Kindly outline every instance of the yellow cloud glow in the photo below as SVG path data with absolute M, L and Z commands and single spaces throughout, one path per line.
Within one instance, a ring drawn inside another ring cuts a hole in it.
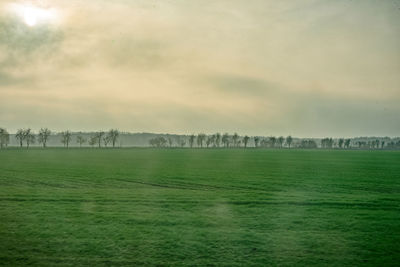
M 59 13 L 54 9 L 47 9 L 34 6 L 26 4 L 10 4 L 9 9 L 23 20 L 24 23 L 30 27 L 33 27 L 39 24 L 46 23 L 53 23 L 57 21 L 59 17 Z

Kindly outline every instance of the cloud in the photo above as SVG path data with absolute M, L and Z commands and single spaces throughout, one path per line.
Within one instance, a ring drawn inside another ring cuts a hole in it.
M 7 72 L 20 72 L 28 69 L 35 70 L 37 61 L 38 62 L 42 63 L 50 61 L 52 57 L 56 56 L 59 46 L 63 39 L 63 35 L 62 31 L 55 29 L 49 25 L 39 25 L 36 27 L 32 28 L 28 26 L 15 17 L 10 15 L 6 16 L 0 17 L 0 71 Z M 17 76 L 21 77 L 21 81 L 24 81 L 28 79 L 19 73 Z M 31 74 L 27 76 L 32 76 Z
M 216 75 L 207 76 L 203 78 L 205 83 L 207 83 L 218 91 L 225 94 L 234 94 L 246 97 L 247 96 L 253 97 L 257 97 L 264 96 L 268 94 L 272 91 L 276 91 L 279 87 L 279 86 L 260 78 L 250 77 L 242 75 L 227 74 L 223 75 L 223 74 L 219 75 L 215 74 Z
M 0 39 L 2 40 L 1 45 L 6 48 L 10 50 L 15 50 L 21 53 L 31 53 L 46 46 L 52 45 L 62 40 L 62 33 L 54 29 L 49 25 L 39 25 L 35 27 L 30 27 L 25 24 L 18 19 L 13 17 L 7 17 L 0 20 Z
M 0 72 L 0 86 L 7 86 L 22 85 L 24 86 L 29 84 L 33 84 L 35 81 L 36 80 L 32 77 L 27 77 L 25 76 L 21 77 L 17 77 L 8 73 L 2 72 Z
M 44 5 L 59 10 L 62 16 L 59 24 L 43 24 L 39 27 L 29 27 L 6 12 L 0 12 L 0 121 L 12 130 L 23 126 L 42 127 L 45 120 L 53 130 L 63 130 L 67 127 L 87 130 L 116 127 L 126 130 L 189 133 L 195 131 L 236 131 L 249 134 L 339 135 L 387 133 L 395 135 L 400 131 L 400 123 L 395 115 L 400 111 L 395 104 L 400 98 L 400 53 L 398 49 L 400 45 L 398 11 L 388 2 L 360 1 L 341 1 L 325 2 L 309 0 L 299 1 L 208 1 L 199 3 L 195 1 L 113 1 L 43 0 Z M 0 10 L 4 6 L 13 0 L 0 4 Z

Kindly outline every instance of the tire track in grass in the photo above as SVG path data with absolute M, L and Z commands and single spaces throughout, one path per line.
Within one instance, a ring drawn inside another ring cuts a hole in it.
M 154 200 L 132 199 L 83 199 L 63 198 L 57 199 L 35 198 L 24 198 L 2 197 L 0 201 L 11 202 L 74 202 L 84 202 L 107 203 L 150 203 L 169 203 L 173 204 L 204 203 L 204 204 L 213 203 L 239 205 L 260 205 L 283 206 L 316 206 L 338 208 L 357 209 L 361 208 L 366 209 L 395 210 L 400 211 L 400 205 L 387 205 L 359 202 L 361 203 L 337 202 L 306 202 L 298 201 L 300 202 L 292 201 L 265 201 L 261 200 L 247 201 L 225 201 L 203 200 Z
M 208 191 L 215 190 L 229 190 L 252 192 L 267 192 L 269 193 L 273 191 L 280 191 L 282 190 L 273 189 L 271 188 L 267 190 L 267 189 L 249 187 L 229 186 L 208 185 L 195 183 L 182 183 L 184 182 L 176 183 L 155 183 L 133 180 L 123 179 L 118 178 L 112 180 L 130 183 L 134 183 L 138 184 L 151 186 L 158 187 L 175 189 L 196 190 Z

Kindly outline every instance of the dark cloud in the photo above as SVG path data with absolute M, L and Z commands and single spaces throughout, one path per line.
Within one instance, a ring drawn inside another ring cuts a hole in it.
M 256 96 L 265 95 L 271 91 L 275 91 L 278 87 L 278 86 L 263 79 L 246 76 L 237 75 L 231 74 L 227 74 L 223 75 L 211 75 L 203 78 L 205 83 L 209 83 L 212 87 L 219 91 L 223 93 L 242 95 L 247 95 Z
M 143 68 L 145 69 L 159 67 L 169 65 L 173 59 L 171 55 L 169 55 L 167 43 L 156 39 L 135 38 L 121 34 L 120 36 L 104 41 L 100 46 L 104 48 L 103 52 L 107 60 L 107 63 L 113 65 L 113 66 Z
M 0 52 L 4 53 L 6 56 L 0 59 L 0 68 L 9 67 L 19 67 L 19 65 L 28 65 L 33 63 L 37 60 L 45 60 L 56 53 L 63 38 L 63 32 L 49 25 L 45 24 L 34 27 L 30 27 L 25 24 L 18 18 L 11 16 L 5 16 L 0 18 Z
M 18 77 L 14 75 L 5 72 L 1 72 L 0 70 L 0 86 L 9 86 L 20 85 L 18 86 L 25 85 L 30 84 L 30 85 L 34 84 L 36 79 L 34 77 L 28 76 Z

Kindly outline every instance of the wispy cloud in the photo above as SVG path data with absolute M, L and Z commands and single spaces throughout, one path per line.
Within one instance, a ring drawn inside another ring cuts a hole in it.
M 40 127 L 47 122 L 49 127 L 59 130 L 65 128 L 89 130 L 103 128 L 118 127 L 124 130 L 165 132 L 222 131 L 236 131 L 250 134 L 339 135 L 379 134 L 396 135 L 400 130 L 400 120 L 395 116 L 400 110 L 396 104 L 400 99 L 400 37 L 399 4 L 395 2 L 357 1 L 251 1 L 152 1 L 59 0 L 55 1 L 41 1 L 41 8 L 54 8 L 60 12 L 60 23 L 54 24 L 48 22 L 31 28 L 5 8 L 16 1 L 3 1 L 0 6 L 0 121 L 11 130 L 24 126 Z

